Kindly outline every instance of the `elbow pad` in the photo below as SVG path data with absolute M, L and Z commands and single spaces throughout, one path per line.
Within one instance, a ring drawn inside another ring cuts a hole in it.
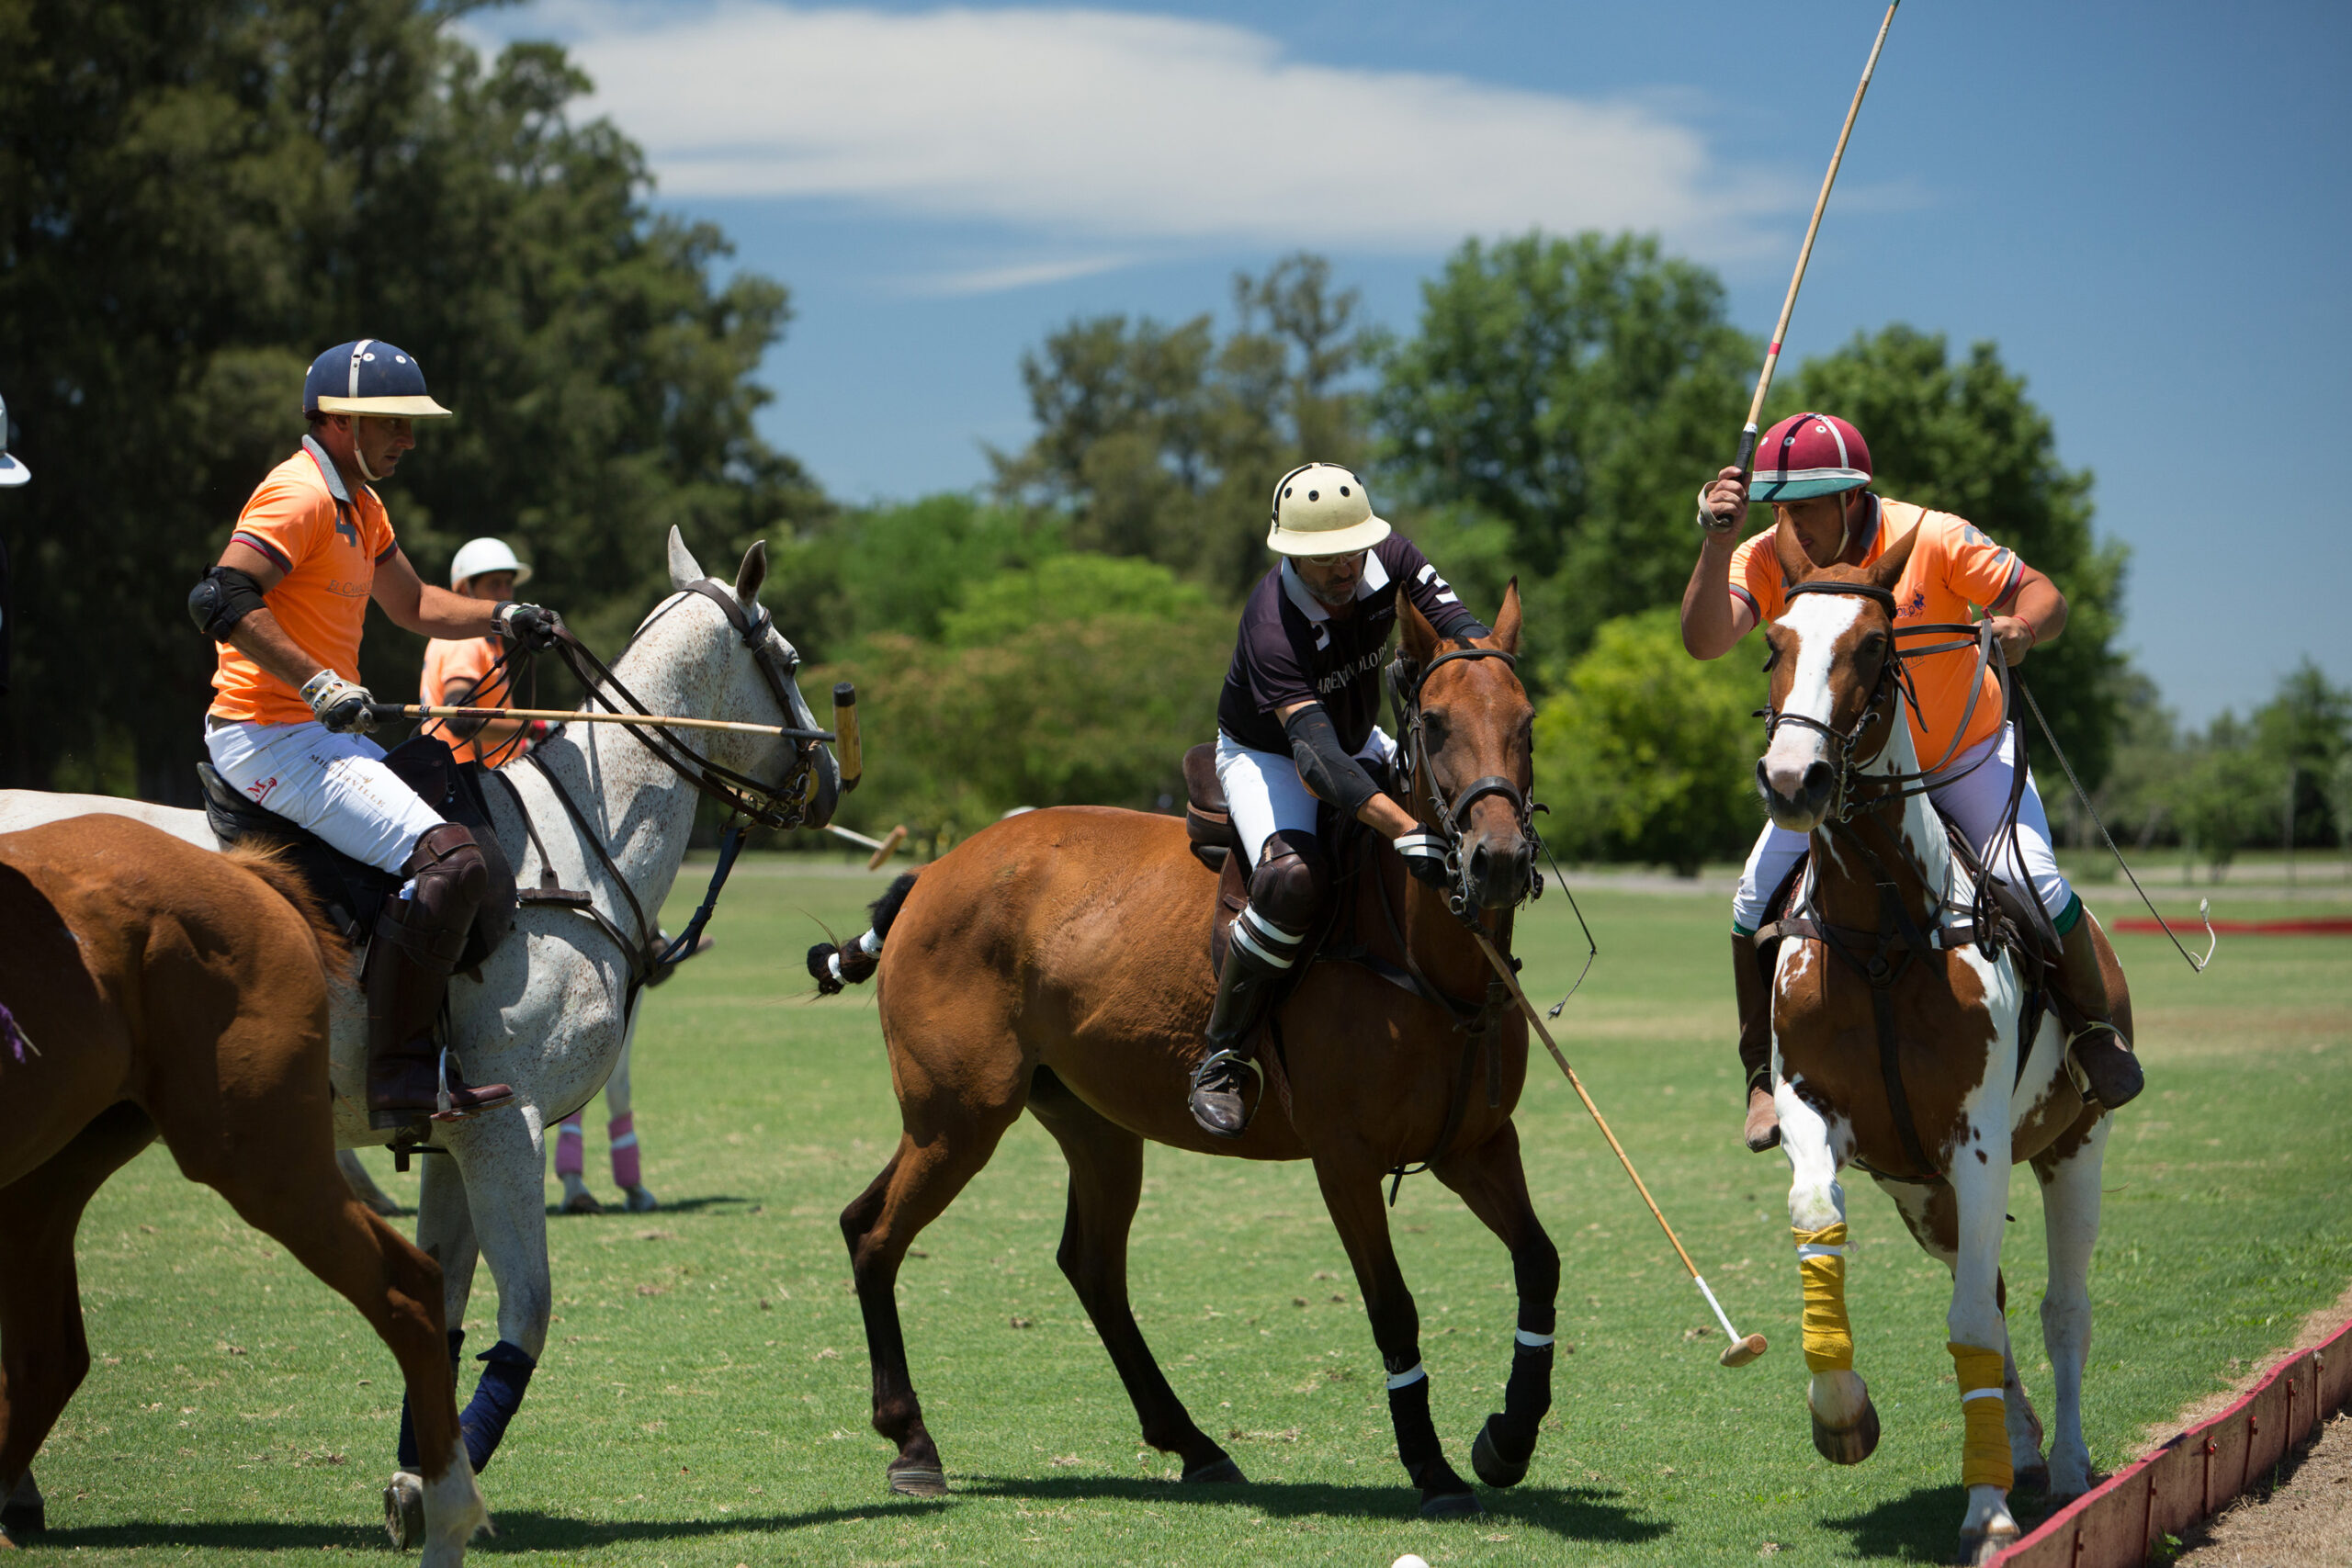
M 1340 810 L 1347 819 L 1353 819 L 1366 803 L 1381 792 L 1369 773 L 1340 744 L 1328 712 L 1318 703 L 1298 710 L 1284 724 L 1291 741 L 1293 755 L 1304 781 L 1317 796 Z
M 257 580 L 241 569 L 215 566 L 209 569 L 188 596 L 187 606 L 192 620 L 201 634 L 217 642 L 227 642 L 238 623 L 246 615 L 266 606 L 265 595 Z

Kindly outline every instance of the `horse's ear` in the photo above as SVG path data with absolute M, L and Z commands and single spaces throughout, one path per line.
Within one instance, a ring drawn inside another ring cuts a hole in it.
M 1505 652 L 1517 655 L 1522 625 L 1521 604 L 1514 576 L 1509 583 L 1493 627 L 1492 639 L 1496 647 Z
M 1401 588 L 1397 592 L 1400 647 L 1407 658 L 1417 663 L 1427 664 L 1435 652 L 1438 642 L 1438 634 Z
M 1898 585 L 1913 552 L 1919 530 L 1916 525 L 1883 552 L 1869 568 L 1869 579 L 1873 585 L 1892 592 Z
M 754 604 L 767 574 L 768 567 L 764 539 L 756 541 L 747 551 L 740 567 L 734 592 L 739 604 L 747 607 Z
M 1811 577 L 1816 570 L 1792 525 L 1784 521 L 1775 525 L 1772 535 L 1772 547 L 1781 572 L 1783 586 L 1792 586 Z
M 673 525 L 669 534 L 667 544 L 667 559 L 673 589 L 682 592 L 707 576 L 687 547 L 678 528 Z

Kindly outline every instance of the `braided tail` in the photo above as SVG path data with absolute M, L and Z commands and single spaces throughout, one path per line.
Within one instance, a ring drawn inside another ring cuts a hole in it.
M 845 946 L 828 942 L 815 944 L 808 951 L 807 966 L 820 995 L 838 995 L 846 986 L 865 983 L 876 973 L 885 939 L 916 882 L 916 873 L 903 873 L 870 908 L 871 926 L 865 933 Z

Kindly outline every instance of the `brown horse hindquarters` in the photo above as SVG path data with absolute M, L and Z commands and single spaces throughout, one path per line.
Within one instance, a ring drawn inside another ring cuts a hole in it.
M 28 1124 L 54 1153 L 0 1193 L 0 1495 L 15 1486 L 87 1365 L 71 1253 L 81 1207 L 108 1174 L 159 1133 L 185 1174 L 213 1187 L 244 1217 L 361 1310 L 399 1359 L 430 1461 L 428 1563 L 456 1562 L 484 1517 L 459 1438 L 442 1320 L 440 1272 L 429 1258 L 348 1195 L 334 1165 L 327 1069 L 328 976 L 343 960 L 333 933 L 270 867 L 201 850 L 126 818 L 91 817 L 0 838 L 0 992 L 39 1052 L 29 1066 L 58 1065 L 46 1079 L 0 1051 L 0 1097 L 10 1130 Z

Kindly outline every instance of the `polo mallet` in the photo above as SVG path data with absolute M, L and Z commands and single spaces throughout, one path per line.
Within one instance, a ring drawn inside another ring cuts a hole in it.
M 1766 1337 L 1759 1333 L 1741 1337 L 1665 1217 L 1591 1097 L 1553 1039 L 1536 1008 L 1527 998 L 1508 962 L 1500 955 L 1483 931 L 1475 930 L 1471 932 L 1595 1122 L 1714 1314 L 1731 1342 L 1719 1357 L 1720 1365 L 1729 1368 L 1742 1367 L 1759 1357 L 1767 1348 Z
M 1892 0 L 1854 95 L 1815 203 L 1799 256 L 1758 378 L 1735 462 L 1745 483 L 1750 472 L 1763 410 L 1818 230 L 1852 130 L 1900 0 Z
M 548 710 L 503 707 L 452 706 L 377 702 L 369 704 L 370 715 L 380 721 L 398 718 L 498 720 L 504 719 L 542 720 L 564 723 L 614 724 L 747 734 L 829 742 L 837 739 L 833 731 L 673 716 L 646 715 L 585 710 Z
M 828 824 L 827 830 L 842 839 L 869 849 L 873 852 L 865 866 L 869 872 L 879 870 L 898 849 L 909 833 L 905 824 L 897 825 L 880 840 L 842 827 Z

